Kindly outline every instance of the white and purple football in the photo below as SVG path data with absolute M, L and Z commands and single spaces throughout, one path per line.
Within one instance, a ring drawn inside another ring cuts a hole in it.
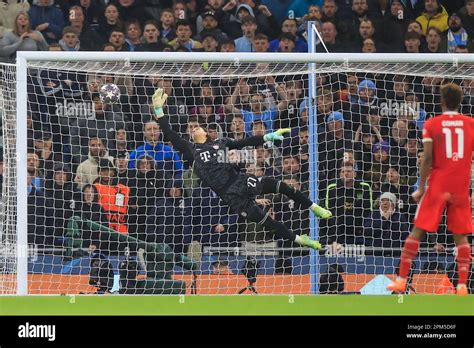
M 116 84 L 108 83 L 101 87 L 99 92 L 100 96 L 100 100 L 105 104 L 114 104 L 120 101 L 120 90 L 119 88 Z

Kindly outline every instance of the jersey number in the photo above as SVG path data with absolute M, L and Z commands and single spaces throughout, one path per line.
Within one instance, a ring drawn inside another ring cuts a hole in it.
M 258 180 L 252 177 L 250 177 L 247 179 L 247 183 L 248 187 L 253 187 L 254 189 L 257 185 Z
M 446 153 L 446 157 L 449 159 L 453 158 L 453 149 L 452 130 L 448 128 L 443 128 L 442 130 L 445 136 Z M 461 128 L 455 128 L 454 131 L 457 135 L 458 136 L 457 153 L 457 158 L 460 159 L 464 158 L 464 130 Z

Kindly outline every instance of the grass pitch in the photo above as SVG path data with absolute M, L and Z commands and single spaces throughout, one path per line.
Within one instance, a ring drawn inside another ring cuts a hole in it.
M 180 296 L 136 296 L 104 295 L 98 296 L 77 295 L 73 296 L 0 296 L 0 315 L 23 315 L 27 316 L 44 315 L 197 315 L 343 315 L 424 315 L 433 316 L 474 315 L 474 296 L 459 297 L 451 295 L 401 295 L 379 296 L 345 295 L 326 295 L 322 296 L 302 295 L 271 296 L 263 295 L 207 296 L 192 295 Z

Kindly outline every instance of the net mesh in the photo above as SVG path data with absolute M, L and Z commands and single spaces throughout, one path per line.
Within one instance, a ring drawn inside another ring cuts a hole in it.
M 0 294 L 14 294 L 16 291 L 16 281 L 15 277 L 16 269 L 16 181 L 17 176 L 16 157 L 16 67 L 13 65 L 0 65 L 0 72 L 2 82 L 0 86 L 0 106 L 2 133 L 2 162 L 0 175 L 2 175 L 2 197 L 0 201 Z
M 28 79 L 28 243 L 35 247 L 35 255 L 29 261 L 29 293 L 94 293 L 107 291 L 142 294 L 183 293 L 214 294 L 258 293 L 281 294 L 311 293 L 310 252 L 292 242 L 279 240 L 261 226 L 247 221 L 230 210 L 213 191 L 204 185 L 152 120 L 151 98 L 156 88 L 163 88 L 169 96 L 164 112 L 174 130 L 186 139 L 190 139 L 192 129 L 199 125 L 206 128 L 210 137 L 239 139 L 288 127 L 293 129 L 284 141 L 230 154 L 242 171 L 252 175 L 274 177 L 310 196 L 313 187 L 321 205 L 332 211 L 334 218 L 319 221 L 318 236 L 325 247 L 317 259 L 319 293 L 380 292 L 379 277 L 391 277 L 396 273 L 402 244 L 410 229 L 416 206 L 409 198 L 418 183 L 418 159 L 421 155 L 421 130 L 425 120 L 440 112 L 439 87 L 443 82 L 455 81 L 464 88 L 463 112 L 471 116 L 474 95 L 473 66 L 465 64 L 366 64 L 317 64 L 313 72 L 306 64 L 268 63 L 210 63 L 58 62 L 29 62 Z M 15 242 L 15 170 L 15 106 L 14 67 L 3 66 L 2 95 L 4 160 L 2 245 Z M 443 278 L 452 273 L 454 262 L 454 245 L 443 222 L 437 235 L 424 242 L 412 276 L 412 291 L 435 294 Z M 310 233 L 310 214 L 284 195 L 266 194 L 255 198 L 259 206 L 298 235 Z M 310 183 L 309 162 L 311 141 L 315 138 L 308 126 L 310 102 L 314 102 L 318 144 L 318 183 Z M 14 283 L 4 276 L 15 272 L 15 264 L 2 253 L 3 279 L 1 289 L 14 292 Z M 120 91 L 119 102 L 111 104 L 101 101 L 100 87 L 116 84 Z M 315 72 L 318 90 L 315 101 L 309 99 L 308 74 Z

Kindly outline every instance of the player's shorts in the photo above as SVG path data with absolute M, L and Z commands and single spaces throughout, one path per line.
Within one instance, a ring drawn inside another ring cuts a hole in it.
M 255 198 L 262 193 L 263 185 L 261 178 L 252 175 L 240 174 L 237 178 L 224 192 L 219 194 L 220 198 L 227 204 L 228 204 L 232 212 L 240 214 L 245 210 L 250 209 L 256 205 Z
M 428 188 L 419 204 L 415 217 L 414 225 L 423 230 L 429 232 L 436 232 L 445 209 L 447 210 L 447 224 L 448 230 L 455 234 L 459 234 L 463 235 L 472 233 L 472 212 L 470 198 L 468 194 L 460 194 L 445 192 L 440 192 Z

